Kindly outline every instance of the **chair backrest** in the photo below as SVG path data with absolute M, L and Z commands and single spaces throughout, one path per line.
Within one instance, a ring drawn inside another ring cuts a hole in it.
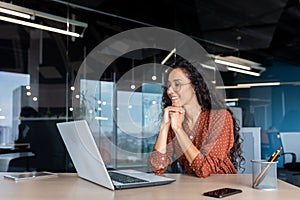
M 300 162 L 300 132 L 280 132 L 280 136 L 282 144 L 283 149 L 283 153 L 291 152 L 296 154 L 296 158 L 297 158 L 296 162 Z M 285 158 L 285 163 L 288 163 L 292 161 L 292 157 L 289 155 L 285 155 L 284 160 Z
M 28 141 L 31 147 L 31 151 L 35 154 L 35 157 L 31 159 L 30 165 L 38 171 L 66 172 L 66 165 L 67 151 L 62 139 L 56 126 L 56 123 L 66 121 L 63 119 L 53 119 L 49 120 L 37 119 L 26 119 L 21 121 L 21 122 L 29 127 L 28 136 Z
M 282 145 L 279 132 L 275 130 L 263 130 L 261 134 L 261 159 L 264 160 L 268 160 L 275 151 L 280 147 L 282 147 Z M 277 167 L 280 168 L 284 168 L 283 161 L 284 160 L 282 156 L 278 159 Z
M 245 158 L 245 163 L 241 166 L 245 168 L 245 171 L 243 172 L 240 168 L 239 173 L 251 173 L 252 173 L 252 169 L 251 160 L 260 160 L 261 158 L 261 128 L 259 127 L 242 127 L 240 131 L 241 138 L 244 140 L 242 144 L 243 157 Z
M 7 172 L 9 168 L 9 165 L 12 160 L 20 158 L 24 158 L 24 157 L 26 158 L 35 156 L 36 155 L 31 152 L 21 152 L 17 153 L 12 153 L 0 154 L 0 172 Z

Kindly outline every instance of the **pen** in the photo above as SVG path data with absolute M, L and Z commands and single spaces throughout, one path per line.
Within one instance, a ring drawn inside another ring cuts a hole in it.
M 262 171 L 257 177 L 253 185 L 253 187 L 256 187 L 264 178 L 269 167 L 270 167 L 271 163 L 269 163 Z M 275 151 L 277 152 L 274 152 L 268 161 L 269 162 L 275 162 L 280 156 L 279 154 L 282 149 L 282 147 L 280 147 Z

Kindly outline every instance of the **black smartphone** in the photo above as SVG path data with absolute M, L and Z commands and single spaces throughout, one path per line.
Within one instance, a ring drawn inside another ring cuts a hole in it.
M 220 188 L 222 189 L 218 189 L 211 191 L 203 193 L 204 196 L 208 196 L 217 198 L 221 198 L 235 194 L 241 193 L 243 191 L 239 189 L 229 188 Z

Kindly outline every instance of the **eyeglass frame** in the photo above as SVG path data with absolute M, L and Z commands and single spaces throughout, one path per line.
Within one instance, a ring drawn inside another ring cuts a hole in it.
M 176 86 L 180 88 L 178 89 L 174 89 L 174 85 L 172 86 L 173 85 L 168 83 L 167 85 L 167 89 L 170 89 L 168 88 L 172 87 L 172 89 L 175 93 L 176 92 L 180 91 L 182 86 L 187 85 L 192 83 L 193 82 L 184 83 L 180 83 L 181 82 L 177 80 L 173 81 L 174 84 L 178 84 L 180 86 Z

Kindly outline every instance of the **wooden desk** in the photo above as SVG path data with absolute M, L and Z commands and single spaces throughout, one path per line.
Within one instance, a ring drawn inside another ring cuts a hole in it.
M 62 199 L 67 200 L 93 200 L 93 199 L 97 200 L 101 199 L 106 200 L 110 200 L 114 199 L 119 200 L 162 200 L 182 200 L 186 199 L 191 200 L 199 200 L 203 199 L 212 200 L 215 198 L 203 196 L 201 193 L 223 187 L 241 188 L 244 192 L 230 197 L 226 197 L 225 199 L 252 200 L 267 200 L 265 199 L 280 200 L 285 199 L 290 200 L 299 199 L 300 192 L 300 188 L 279 180 L 278 181 L 278 190 L 272 191 L 262 191 L 251 188 L 251 174 L 223 175 L 213 175 L 205 179 L 193 177 L 187 175 L 171 174 L 165 175 L 176 179 L 176 182 L 167 185 L 123 190 L 111 191 L 102 187 L 79 178 L 74 174 L 69 173 L 61 174 L 57 177 L 17 182 L 3 178 L 4 173 L 0 173 L 0 189 L 1 199 L 18 200 L 22 199 L 39 200 L 54 200 L 52 199 L 58 200 Z

